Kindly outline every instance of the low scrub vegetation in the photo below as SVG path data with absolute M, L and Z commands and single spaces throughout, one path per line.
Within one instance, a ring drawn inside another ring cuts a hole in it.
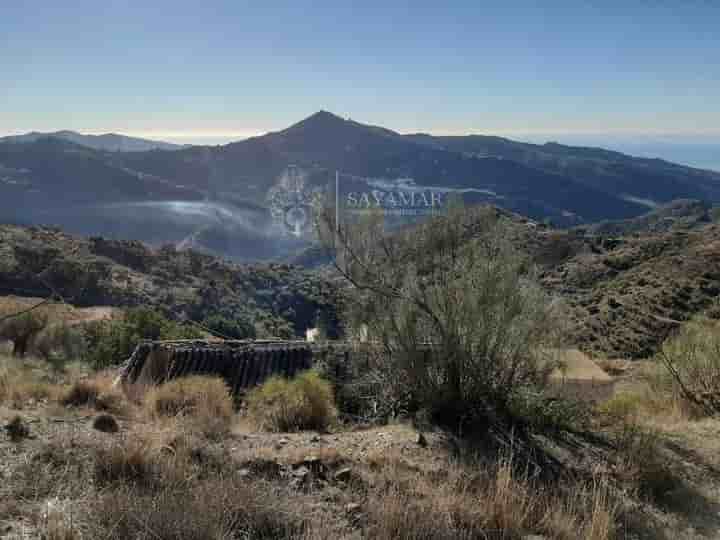
M 308 429 L 325 431 L 335 421 L 336 415 L 332 386 L 315 371 L 309 370 L 298 375 L 291 379 L 276 376 L 271 378 L 259 387 L 250 391 L 245 400 L 249 416 L 260 428 L 275 431 L 294 431 Z
M 28 402 L 33 401 L 37 402 L 42 400 L 53 401 L 59 398 L 64 391 L 64 387 L 51 380 L 41 371 L 28 364 L 20 364 L 12 359 L 0 357 L 0 403 L 7 404 L 17 409 L 23 408 Z
M 83 335 L 81 330 L 73 327 L 63 321 L 50 324 L 40 331 L 33 340 L 31 349 L 33 353 L 39 356 L 58 369 L 62 369 L 66 363 L 72 360 L 80 358 L 83 352 Z
M 720 323 L 714 320 L 698 318 L 682 326 L 677 335 L 666 341 L 658 356 L 667 369 L 671 382 L 670 387 L 675 398 L 686 402 L 686 409 L 701 411 L 706 415 L 714 415 L 720 413 Z
M 566 492 L 556 491 L 532 480 L 519 471 L 511 456 L 493 464 L 479 461 L 471 464 L 454 463 L 440 475 L 426 474 L 406 466 L 396 457 L 380 457 L 373 477 L 378 492 L 368 500 L 368 537 L 383 540 L 402 540 L 474 538 L 500 539 L 525 537 L 534 533 L 560 540 L 607 540 L 615 537 L 617 509 L 611 498 L 609 486 L 599 478 L 585 486 L 581 484 L 571 484 Z
M 326 240 L 340 243 L 345 256 L 338 269 L 354 287 L 347 315 L 348 327 L 368 336 L 368 380 L 378 396 L 374 403 L 393 415 L 427 412 L 432 420 L 461 433 L 489 423 L 509 430 L 512 426 L 533 425 L 532 416 L 520 418 L 516 414 L 533 411 L 516 405 L 520 402 L 530 403 L 518 394 L 535 394 L 532 410 L 539 404 L 548 376 L 558 363 L 554 355 L 561 333 L 558 305 L 537 283 L 536 272 L 525 256 L 513 248 L 504 220 L 488 210 L 470 225 L 467 213 L 459 206 L 450 206 L 446 215 L 434 217 L 406 233 L 389 235 L 381 216 L 371 216 L 358 224 L 344 225 Z M 327 230 L 335 231 L 332 214 L 326 214 Z
M 84 330 L 85 347 L 82 359 L 96 369 L 101 369 L 122 363 L 131 355 L 138 342 L 145 339 L 187 339 L 204 337 L 205 333 L 195 327 L 178 323 L 167 319 L 158 311 L 148 308 L 134 308 L 126 311 L 122 319 L 106 321 L 100 321 L 87 325 Z
M 89 407 L 101 411 L 111 412 L 117 414 L 122 414 L 127 413 L 128 404 L 121 390 L 113 386 L 113 377 L 109 374 L 104 374 L 100 373 L 93 376 L 75 381 L 64 394 L 60 400 L 63 405 L 77 407 Z
M 627 420 L 619 423 L 614 429 L 612 434 L 615 447 L 616 472 L 619 478 L 629 489 L 637 491 L 640 495 L 656 501 L 662 500 L 665 494 L 677 487 L 678 481 L 667 458 L 663 455 L 660 432 L 635 420 Z
M 177 379 L 152 388 L 144 396 L 144 407 L 147 414 L 152 418 L 170 418 L 183 417 L 209 437 L 220 436 L 228 431 L 233 417 L 233 399 L 227 386 L 221 378 L 202 376 L 191 376 Z

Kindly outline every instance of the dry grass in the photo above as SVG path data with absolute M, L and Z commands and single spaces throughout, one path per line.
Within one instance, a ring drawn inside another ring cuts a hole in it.
M 49 379 L 45 373 L 35 368 L 31 361 L 21 362 L 3 356 L 0 360 L 0 403 L 4 403 L 16 409 L 21 409 L 30 401 L 55 401 L 61 396 L 64 390 L 63 385 Z
M 640 422 L 649 425 L 660 425 L 679 424 L 700 419 L 706 416 L 705 412 L 695 404 L 689 401 L 679 389 L 664 367 L 656 362 L 648 362 L 636 368 L 631 382 L 626 383 L 624 389 L 597 406 L 596 410 L 607 425 L 616 425 L 625 421 Z
M 150 389 L 145 395 L 144 409 L 150 419 L 182 418 L 184 422 L 203 433 L 206 437 L 215 438 L 220 437 L 227 433 L 231 425 L 234 414 L 232 397 L 226 383 L 219 377 L 191 376 L 177 379 Z
M 248 538 L 269 539 L 298 538 L 309 525 L 304 522 L 302 505 L 295 504 L 281 485 L 235 476 L 231 458 L 224 456 L 212 461 L 208 456 L 207 443 L 199 439 L 179 420 L 148 425 L 116 441 L 108 448 L 97 450 L 93 457 L 95 482 L 101 488 L 97 495 L 88 501 L 87 514 L 84 530 L 93 538 L 124 539 L 185 539 Z
M 376 470 L 369 481 L 376 486 L 377 494 L 367 497 L 368 537 L 384 540 L 503 538 L 517 538 L 529 534 L 541 534 L 557 540 L 573 540 L 579 538 L 594 540 L 607 540 L 615 537 L 616 508 L 608 495 L 608 486 L 601 479 L 589 486 L 574 486 L 566 493 L 556 492 L 519 474 L 511 459 L 505 459 L 494 465 L 479 463 L 475 466 L 453 464 L 445 472 L 432 474 L 409 467 L 396 458 L 386 458 Z
M 521 473 L 510 458 L 493 465 L 488 462 L 465 464 L 455 462 L 431 471 L 410 465 L 398 455 L 377 457 L 364 464 L 352 461 L 331 448 L 314 454 L 330 470 L 349 464 L 358 481 L 334 485 L 332 496 L 296 490 L 283 475 L 236 475 L 235 470 L 242 463 L 227 455 L 214 463 L 197 455 L 207 445 L 181 429 L 179 422 L 172 428 L 149 425 L 132 434 L 90 452 L 89 466 L 95 488 L 82 499 L 82 519 L 71 525 L 50 520 L 47 538 L 174 539 L 258 538 L 263 539 L 332 539 L 363 537 L 381 540 L 450 539 L 514 539 L 534 533 L 558 540 L 611 540 L 616 529 L 616 508 L 611 501 L 607 485 L 600 478 L 594 484 L 566 486 L 561 492 L 534 482 Z M 360 502 L 349 522 L 343 507 L 348 500 Z M 77 484 L 87 485 L 82 474 L 71 480 Z M 256 460 L 265 458 L 257 453 Z
M 289 380 L 282 377 L 272 377 L 262 385 L 250 391 L 245 400 L 249 418 L 261 429 L 279 432 L 297 431 L 309 429 L 325 431 L 335 422 L 337 416 L 331 384 L 314 371 L 310 370 L 302 373 Z
M 182 417 L 156 422 L 135 424 L 125 435 L 63 439 L 32 455 L 13 477 L 18 480 L 12 492 L 0 492 L 11 500 L 32 502 L 32 508 L 42 508 L 48 500 L 64 501 L 62 516 L 73 516 L 70 520 L 48 515 L 37 521 L 41 537 L 67 540 L 78 538 L 201 539 L 235 538 L 331 540 L 361 537 L 379 539 L 516 539 L 528 534 L 540 534 L 556 540 L 608 540 L 614 537 L 616 510 L 603 479 L 589 485 L 569 484 L 554 489 L 530 480 L 511 459 L 470 463 L 443 461 L 425 469 L 408 463 L 401 454 L 379 455 L 367 461 L 356 461 L 332 448 L 299 448 L 285 455 L 282 466 L 268 448 L 249 448 L 230 454 L 223 442 L 211 443 L 196 434 Z M 306 491 L 292 486 L 292 477 L 280 472 L 294 470 L 293 465 L 310 456 L 322 463 L 321 472 L 327 480 Z M 241 468 L 252 469 L 248 463 L 273 465 L 274 475 L 254 470 L 248 475 L 237 474 Z M 354 479 L 350 482 L 333 481 L 333 471 L 349 466 Z M 345 507 L 349 501 L 359 504 L 350 512 Z
M 113 386 L 113 376 L 108 373 L 99 373 L 90 377 L 81 379 L 72 384 L 60 399 L 61 403 L 66 406 L 87 407 L 105 412 L 109 412 L 120 415 L 129 414 L 130 405 L 120 389 Z
M 669 492 L 677 487 L 679 481 L 668 458 L 664 454 L 662 450 L 662 438 L 660 432 L 638 421 L 630 420 L 624 420 L 615 427 L 613 434 L 615 446 L 615 468 L 616 476 L 630 489 L 637 491 L 640 495 L 653 500 L 660 500 Z
M 299 538 L 308 527 L 303 521 L 300 508 L 294 508 L 287 496 L 264 483 L 251 482 L 230 476 L 215 476 L 176 488 L 164 486 L 153 490 L 143 490 L 133 486 L 123 486 L 102 495 L 92 502 L 88 512 L 92 520 L 89 527 L 92 538 L 154 540 L 204 540 L 226 538 L 244 538 L 276 540 Z
M 66 498 L 79 497 L 88 490 L 88 453 L 92 447 L 85 441 L 67 437 L 62 437 L 26 454 L 25 458 L 13 472 L 11 479 L 0 486 L 0 499 L 37 503 L 52 497 Z

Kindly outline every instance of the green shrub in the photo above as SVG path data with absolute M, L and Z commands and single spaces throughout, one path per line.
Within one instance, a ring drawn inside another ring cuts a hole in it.
M 391 404 L 396 413 L 428 411 L 433 421 L 459 432 L 482 431 L 488 423 L 503 423 L 508 430 L 515 424 L 528 425 L 526 417 L 514 418 L 517 401 L 522 401 L 522 392 L 542 392 L 556 363 L 553 352 L 562 345 L 562 308 L 539 284 L 539 272 L 525 254 L 512 245 L 513 229 L 491 209 L 466 211 L 459 205 L 449 205 L 446 212 L 391 236 L 381 214 L 371 214 L 356 222 L 346 222 L 337 227 L 333 224 L 334 214 L 326 214 L 329 243 L 340 242 L 345 257 L 339 269 L 351 284 L 346 312 L 346 327 L 357 334 L 369 336 L 370 368 L 379 406 Z
M 644 400 L 644 395 L 637 393 L 620 393 L 599 405 L 597 409 L 599 413 L 608 416 L 612 420 L 622 420 L 635 417 L 643 406 Z
M 278 432 L 303 430 L 307 429 L 326 430 L 334 421 L 337 414 L 334 404 L 332 386 L 315 371 L 308 370 L 291 379 L 276 376 L 272 377 L 263 384 L 249 392 L 246 399 L 249 416 L 260 428 Z
M 555 430 L 570 429 L 575 429 L 587 426 L 590 419 L 590 409 L 586 404 L 578 400 L 560 397 L 548 397 L 545 393 L 525 388 L 515 394 L 510 404 L 510 412 L 514 418 L 537 430 L 546 432 Z
M 218 315 L 212 315 L 203 320 L 203 325 L 213 332 L 217 333 L 222 337 L 237 339 L 251 339 L 256 337 L 256 331 L 254 325 L 245 319 L 231 319 Z
M 163 339 L 188 339 L 204 337 L 204 333 L 195 327 L 169 320 L 156 310 L 149 308 L 134 308 L 127 311 L 122 319 L 100 321 L 86 325 L 84 329 L 84 343 L 83 360 L 96 369 L 101 369 L 124 362 L 132 353 L 139 341 L 148 339 L 152 340 Z

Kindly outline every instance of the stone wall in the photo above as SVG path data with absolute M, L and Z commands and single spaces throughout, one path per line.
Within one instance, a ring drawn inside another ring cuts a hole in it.
M 235 396 L 259 384 L 273 375 L 282 375 L 288 377 L 321 363 L 326 367 L 330 365 L 333 372 L 329 375 L 340 379 L 348 354 L 341 346 L 309 343 L 302 341 L 222 341 L 183 340 L 179 341 L 146 341 L 139 344 L 131 357 L 121 369 L 119 381 L 123 386 L 135 384 L 159 384 L 172 379 L 188 375 L 213 375 L 223 377 Z

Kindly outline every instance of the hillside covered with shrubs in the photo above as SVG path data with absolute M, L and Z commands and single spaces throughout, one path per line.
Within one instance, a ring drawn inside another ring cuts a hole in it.
M 121 241 L 71 236 L 56 229 L 2 225 L 0 229 L 0 294 L 46 298 L 50 297 L 77 306 L 153 307 L 172 320 L 202 322 L 211 319 L 220 335 L 274 336 L 287 338 L 304 335 L 306 329 L 314 326 L 321 311 L 332 334 L 337 328 L 337 289 L 333 283 L 299 267 L 274 263 L 241 265 L 191 250 L 179 251 L 172 246 L 154 249 L 138 241 Z M 231 325 L 239 328 L 230 328 L 224 321 L 233 321 Z

